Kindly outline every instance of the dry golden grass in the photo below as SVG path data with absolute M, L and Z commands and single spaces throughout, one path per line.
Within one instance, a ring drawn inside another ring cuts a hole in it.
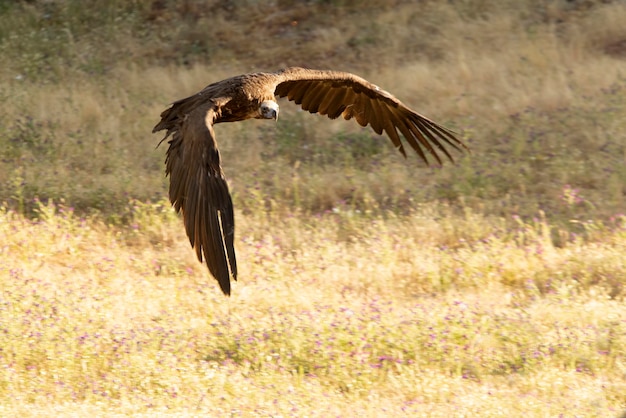
M 0 416 L 158 415 L 191 416 L 618 416 L 626 407 L 626 317 L 623 313 L 625 265 L 626 127 L 625 63 L 626 11 L 621 2 L 465 1 L 446 2 L 386 0 L 186 2 L 94 2 L 97 13 L 75 0 L 0 4 L 0 75 L 0 201 L 6 202 L 0 211 Z M 163 176 L 164 150 L 150 131 L 166 104 L 235 73 L 276 69 L 287 64 L 354 71 L 390 91 L 415 109 L 459 131 L 474 152 L 443 168 L 422 168 L 416 158 L 403 160 L 386 141 L 349 123 L 306 115 L 285 101 L 278 125 L 256 122 L 220 125 L 216 129 L 237 212 L 236 244 L 241 272 L 232 297 L 225 299 L 189 247 L 181 222 L 163 199 L 168 186 Z
M 287 218 L 273 212 L 247 216 L 239 213 L 239 255 L 243 276 L 231 299 L 224 299 L 188 249 L 178 221 L 164 204 L 146 205 L 137 202 L 127 209 L 131 228 L 106 227 L 99 219 L 79 219 L 68 207 L 38 204 L 38 218 L 32 221 L 8 211 L 1 212 L 4 284 L 2 309 L 3 385 L 3 413 L 24 416 L 141 413 L 329 416 L 333 414 L 446 416 L 559 415 L 595 416 L 616 413 L 623 406 L 626 334 L 622 302 L 609 297 L 613 285 L 619 288 L 626 269 L 622 256 L 626 240 L 624 229 L 603 233 L 598 242 L 575 242 L 557 249 L 543 235 L 544 225 L 522 225 L 518 231 L 477 239 L 468 224 L 476 225 L 476 231 L 497 230 L 497 223 L 472 213 L 463 218 L 448 216 L 442 228 L 438 216 L 445 214 L 432 207 L 399 219 L 350 220 L 350 214 L 329 214 L 317 219 Z

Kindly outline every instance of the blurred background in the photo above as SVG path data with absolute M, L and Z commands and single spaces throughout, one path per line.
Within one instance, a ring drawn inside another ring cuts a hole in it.
M 208 84 L 239 73 L 276 70 L 290 65 L 355 72 L 389 91 L 413 109 L 455 130 L 472 149 L 471 155 L 457 155 L 456 165 L 425 168 L 415 155 L 403 160 L 388 140 L 353 122 L 334 121 L 298 112 L 298 106 L 282 101 L 281 120 L 275 125 L 256 121 L 216 127 L 224 168 L 232 188 L 236 207 L 244 211 L 271 204 L 318 214 L 341 206 L 353 209 L 407 213 L 420 202 L 437 202 L 461 209 L 470 207 L 488 215 L 534 217 L 540 212 L 567 228 L 576 228 L 571 219 L 610 218 L 623 213 L 626 188 L 626 24 L 624 1 L 526 1 L 276 0 L 184 1 L 150 0 L 116 1 L 33 0 L 0 2 L 0 96 L 0 200 L 25 213 L 32 211 L 33 198 L 63 200 L 78 210 L 117 213 L 130 199 L 159 200 L 167 193 L 163 162 L 166 146 L 154 149 L 161 137 L 150 132 L 169 103 L 194 93 Z

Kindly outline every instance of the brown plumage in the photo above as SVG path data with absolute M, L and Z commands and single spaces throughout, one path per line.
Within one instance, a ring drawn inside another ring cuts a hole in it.
M 215 123 L 239 121 L 252 118 L 277 120 L 279 108 L 274 97 L 286 97 L 311 113 L 319 113 L 333 119 L 342 116 L 347 120 L 353 118 L 362 126 L 370 125 L 377 134 L 386 133 L 396 148 L 406 157 L 406 152 L 399 133 L 426 164 L 431 156 L 441 165 L 440 153 L 452 161 L 446 146 L 461 150 L 466 147 L 451 131 L 411 110 L 389 93 L 355 75 L 343 72 L 314 70 L 292 67 L 273 73 L 256 73 L 237 76 L 209 85 L 197 94 L 175 102 L 161 114 L 161 121 L 154 127 L 153 132 L 167 130 L 163 141 L 171 135 L 166 160 L 166 174 L 170 176 L 169 197 L 177 212 L 182 211 L 187 234 L 200 262 L 204 259 L 210 272 L 216 278 L 224 294 L 230 295 L 230 276 L 236 280 L 237 270 L 234 247 L 234 218 L 232 202 L 221 165 L 213 127 Z

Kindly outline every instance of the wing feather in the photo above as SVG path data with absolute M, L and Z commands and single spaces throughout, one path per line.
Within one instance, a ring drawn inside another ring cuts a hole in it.
M 377 100 L 370 100 L 370 111 L 368 117 L 370 124 L 372 128 L 377 134 L 381 135 L 383 131 L 383 123 L 382 121 L 386 114 L 386 112 Z
M 363 127 L 367 126 L 369 122 L 368 115 L 368 103 L 369 101 L 366 96 L 361 94 L 357 94 L 356 96 L 354 105 L 352 107 L 352 111 L 357 123 Z
M 406 126 L 405 121 L 401 118 L 399 118 L 397 114 L 393 112 L 389 112 L 388 115 L 389 120 L 392 126 L 403 135 L 405 139 L 423 161 L 428 162 L 421 148 L 415 141 L 411 133 L 409 128 Z
M 346 109 L 354 107 L 357 95 L 352 89 L 347 89 L 346 93 L 344 97 L 344 103 L 343 103 L 346 107 Z M 353 110 L 350 110 L 350 114 L 352 115 Z M 345 120 L 349 120 L 349 117 L 348 119 Z M 345 119 L 345 114 L 344 117 Z
M 320 105 L 322 101 L 325 97 L 330 89 L 325 85 L 316 85 L 309 93 L 308 90 L 302 100 L 302 104 L 301 105 L 302 109 L 309 111 L 311 113 L 317 113 Z
M 436 139 L 433 133 L 431 133 L 429 126 L 418 119 L 410 118 L 409 126 L 414 135 L 416 136 L 421 144 L 430 151 L 430 152 L 439 162 L 441 165 L 441 161 L 439 158 L 437 153 L 433 147 L 433 145 L 439 149 L 447 158 L 453 161 L 452 157 L 447 150 L 441 143 L 440 141 Z
M 345 120 L 349 120 L 353 118 L 357 109 L 355 108 L 357 95 L 353 90 L 349 89 L 346 92 L 344 99 L 345 110 L 343 111 L 342 115 Z
M 406 159 L 407 155 L 403 145 L 398 134 L 396 127 L 392 121 L 387 109 L 383 107 L 385 113 L 382 118 L 382 121 L 384 126 L 384 130 L 390 138 L 395 147 L 400 151 Z
M 346 96 L 351 92 L 346 89 L 333 89 L 331 93 L 333 97 L 332 101 L 328 105 L 323 114 L 325 114 L 331 119 L 335 119 L 342 115 L 348 105 L 344 104 L 347 103 Z
M 167 129 L 168 135 L 172 134 L 166 158 L 166 173 L 170 178 L 170 200 L 177 212 L 182 212 L 186 232 L 200 262 L 204 259 L 210 272 L 217 280 L 224 294 L 230 295 L 230 277 L 237 278 L 237 269 L 234 248 L 234 220 L 232 202 L 227 183 L 220 166 L 220 157 L 213 129 L 216 106 L 210 102 L 197 105 L 187 113 L 178 117 L 168 114 L 166 120 L 162 114 L 162 121 L 156 128 Z M 171 121 L 163 126 L 163 120 Z M 173 105 L 170 111 L 176 111 Z
M 397 117 L 405 122 L 406 125 L 409 129 L 411 134 L 410 143 L 413 147 L 420 145 L 431 153 L 437 160 L 440 165 L 441 163 L 440 158 L 433 148 L 429 140 L 437 142 L 437 141 L 430 133 L 427 128 L 421 125 L 419 119 L 414 120 L 411 115 L 404 115 L 396 110 Z
M 427 127 L 432 131 L 436 133 L 438 137 L 450 146 L 459 151 L 464 151 L 462 150 L 466 148 L 464 144 L 455 136 L 453 132 L 444 127 L 437 124 L 425 118 L 421 118 L 419 121 L 421 124 Z
M 320 105 L 318 111 L 322 115 L 329 115 L 330 112 L 337 109 L 338 107 L 342 105 L 345 94 L 345 90 L 335 89 L 330 89 L 326 95 Z
M 280 97 L 286 97 L 311 113 L 319 113 L 333 119 L 341 115 L 346 120 L 354 119 L 362 126 L 370 125 L 377 134 L 387 133 L 394 146 L 406 157 L 406 153 L 399 136 L 398 131 L 421 158 L 428 164 L 425 150 L 441 163 L 440 153 L 453 160 L 447 149 L 448 146 L 461 151 L 468 148 L 452 132 L 412 110 L 388 92 L 355 75 L 343 72 L 314 70 L 292 67 L 276 73 L 276 83 L 275 94 Z
M 372 122 L 375 117 L 372 103 L 375 102 L 361 96 L 362 105 L 361 106 L 363 110 L 362 112 L 361 112 L 364 118 L 363 123 L 365 123 L 361 126 L 367 126 L 368 124 L 373 128 Z
M 305 83 L 298 83 L 294 84 L 295 88 L 291 91 L 289 96 L 289 100 L 293 100 L 296 104 L 301 104 L 304 96 L 308 89 L 311 85 L 313 83 L 307 82 L 303 82 Z

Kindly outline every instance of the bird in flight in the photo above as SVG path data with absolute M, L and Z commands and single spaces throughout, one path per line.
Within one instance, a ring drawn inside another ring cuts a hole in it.
M 431 158 L 441 165 L 443 156 L 453 161 L 447 147 L 461 151 L 468 148 L 449 130 L 410 109 L 391 94 L 362 78 L 348 72 L 326 71 L 291 67 L 272 73 L 255 73 L 240 75 L 211 84 L 192 96 L 177 101 L 160 114 L 161 119 L 152 132 L 167 131 L 161 143 L 171 136 L 166 156 L 166 174 L 170 177 L 169 198 L 176 211 L 182 211 L 186 232 L 200 262 L 204 259 L 210 272 L 218 282 L 224 294 L 229 295 L 231 290 L 230 278 L 237 279 L 237 267 L 234 246 L 234 215 L 232 201 L 222 168 L 213 126 L 218 123 L 242 121 L 248 119 L 278 119 L 279 109 L 276 97 L 286 97 L 311 113 L 318 113 L 334 119 L 340 116 L 347 120 L 354 118 L 363 127 L 369 125 L 378 134 L 386 133 L 396 148 L 406 157 L 405 143 L 401 140 L 400 135 L 427 165 Z

